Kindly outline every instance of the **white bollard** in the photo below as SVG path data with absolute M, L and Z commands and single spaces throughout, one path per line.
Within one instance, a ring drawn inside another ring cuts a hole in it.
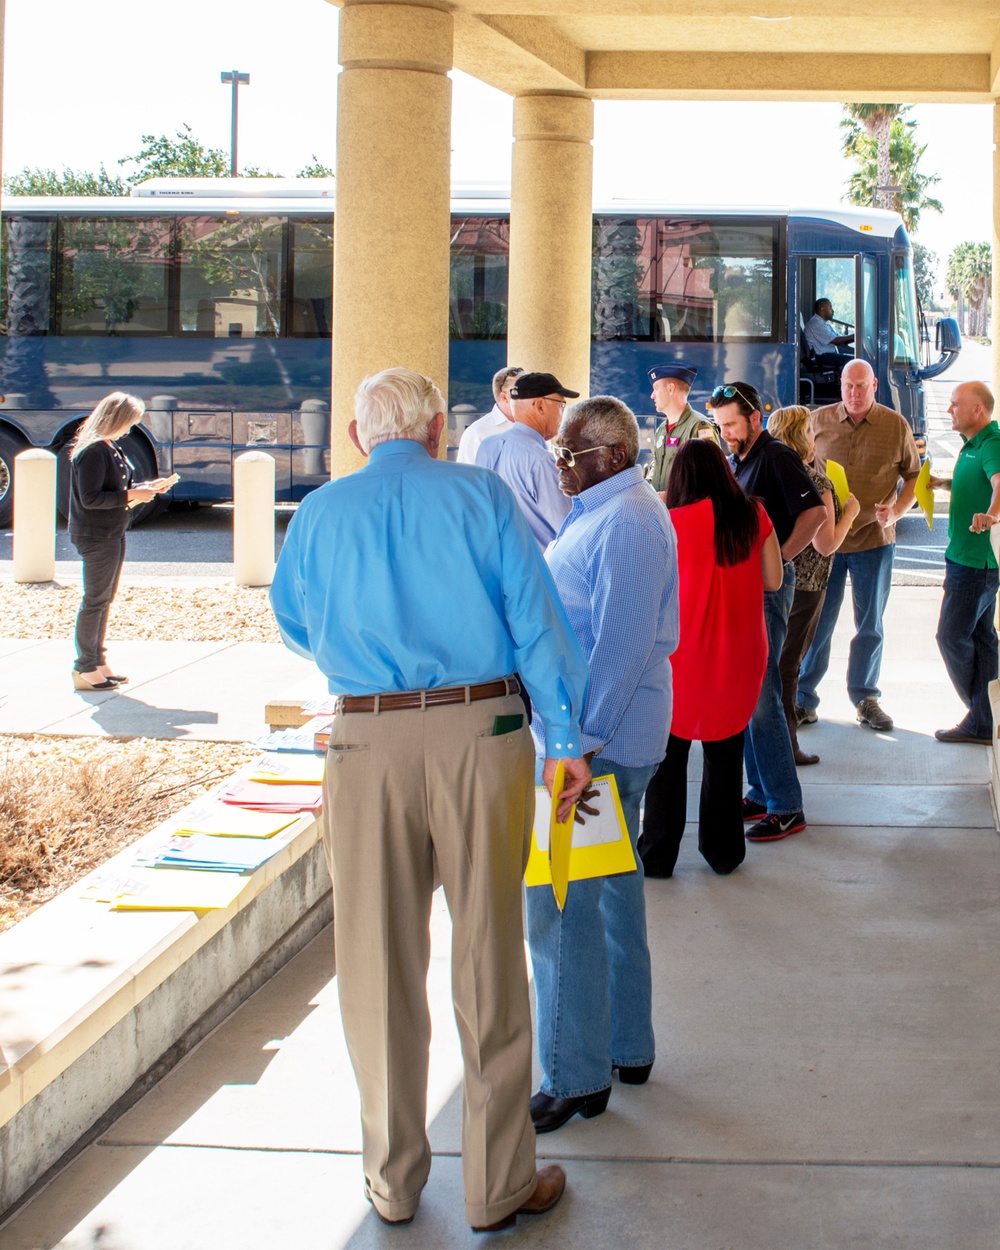
M 234 477 L 234 580 L 237 585 L 268 586 L 272 583 L 275 564 L 275 525 L 274 512 L 275 490 L 275 459 L 264 451 L 248 451 L 236 457 L 233 463 Z
M 15 456 L 13 551 L 14 581 L 20 583 L 42 583 L 55 580 L 56 495 L 56 456 L 45 449 L 31 448 Z

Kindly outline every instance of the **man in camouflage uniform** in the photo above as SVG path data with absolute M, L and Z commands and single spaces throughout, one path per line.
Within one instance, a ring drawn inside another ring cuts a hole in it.
M 720 445 L 718 432 L 713 422 L 696 414 L 688 402 L 688 396 L 692 385 L 697 376 L 697 369 L 686 365 L 673 363 L 654 366 L 648 372 L 652 387 L 652 398 L 657 411 L 664 417 L 663 422 L 657 426 L 654 441 L 654 457 L 647 474 L 648 479 L 664 502 L 668 478 L 673 460 L 681 443 L 691 438 L 710 438 Z

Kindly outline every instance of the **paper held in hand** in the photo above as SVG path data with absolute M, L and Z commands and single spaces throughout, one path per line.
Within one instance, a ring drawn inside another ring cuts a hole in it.
M 934 508 L 934 497 L 933 490 L 930 485 L 931 470 L 932 464 L 929 454 L 922 465 L 915 483 L 915 498 L 919 506 L 925 514 L 929 529 L 933 530 Z
M 591 785 L 599 794 L 587 804 L 598 808 L 598 815 L 592 816 L 585 814 L 585 824 L 574 823 L 569 858 L 568 881 L 633 872 L 636 864 L 622 809 L 614 775 L 593 778 Z M 549 854 L 550 844 L 549 837 L 552 803 L 545 785 L 536 787 L 535 819 L 525 879 L 526 886 L 552 884 Z

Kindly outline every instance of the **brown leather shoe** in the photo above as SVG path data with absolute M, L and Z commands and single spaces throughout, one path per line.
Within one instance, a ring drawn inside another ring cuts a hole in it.
M 486 1233 L 500 1231 L 514 1226 L 517 1215 L 538 1215 L 548 1212 L 559 1202 L 565 1189 L 565 1172 L 559 1164 L 551 1164 L 537 1172 L 537 1182 L 533 1193 L 517 1210 L 501 1220 L 485 1226 L 472 1226 L 473 1233 Z

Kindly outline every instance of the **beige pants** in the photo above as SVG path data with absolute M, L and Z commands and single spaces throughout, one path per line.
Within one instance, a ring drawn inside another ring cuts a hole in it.
M 531 1034 L 527 974 L 523 944 L 521 889 L 533 811 L 533 750 L 528 728 L 494 737 L 494 718 L 525 711 L 517 696 L 417 710 L 340 714 L 333 722 L 324 784 L 325 842 L 333 883 L 338 986 L 345 1034 L 360 1093 L 366 1193 L 387 1219 L 405 1219 L 415 1212 L 431 1165 L 426 1116 L 430 1019 L 425 988 L 430 954 L 429 924 L 436 863 L 453 923 L 452 972 L 454 1006 L 464 1059 L 463 1160 L 467 1221 L 473 1225 L 492 1224 L 518 1208 L 535 1187 L 535 1137 L 529 1114 L 531 1087 Z

